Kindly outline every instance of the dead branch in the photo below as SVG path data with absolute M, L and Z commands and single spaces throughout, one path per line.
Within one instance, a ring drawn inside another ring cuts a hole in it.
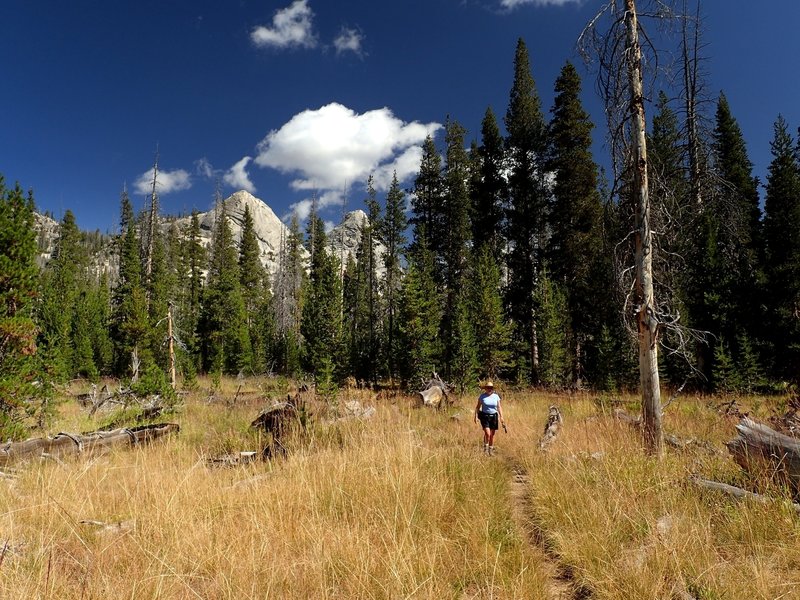
M 781 501 L 775 498 L 751 492 L 742 488 L 719 482 L 703 479 L 692 475 L 688 480 L 695 485 L 704 488 L 724 493 L 738 499 L 750 499 L 763 504 Z M 791 506 L 794 511 L 800 514 L 800 504 L 792 502 Z

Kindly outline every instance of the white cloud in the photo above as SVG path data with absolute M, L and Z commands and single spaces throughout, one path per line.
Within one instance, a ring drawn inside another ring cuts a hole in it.
M 207 179 L 210 179 L 214 177 L 216 173 L 213 167 L 210 162 L 207 158 L 204 157 L 199 159 L 194 162 L 196 174 L 201 176 Z
M 223 181 L 230 186 L 238 190 L 242 189 L 252 193 L 256 193 L 256 188 L 250 179 L 246 169 L 247 166 L 252 159 L 250 156 L 246 156 L 232 166 L 223 176 Z
M 329 190 L 322 193 L 316 197 L 317 211 L 318 213 L 326 208 L 333 206 L 342 206 L 344 199 L 343 191 L 339 190 Z M 314 197 L 306 198 L 289 206 L 290 212 L 295 214 L 299 221 L 305 221 L 311 212 L 314 201 Z
M 316 190 L 320 192 L 320 209 L 333 201 L 332 195 L 341 194 L 345 185 L 364 183 L 370 173 L 374 173 L 376 190 L 388 190 L 393 171 L 397 169 L 399 181 L 403 181 L 418 171 L 422 144 L 426 136 L 442 128 L 438 123 L 405 122 L 395 117 L 390 109 L 383 108 L 359 114 L 339 103 L 332 103 L 315 110 L 306 110 L 296 115 L 279 129 L 271 131 L 259 144 L 255 164 L 297 176 L 290 184 L 294 190 Z
M 334 45 L 337 55 L 345 52 L 350 51 L 358 55 L 362 55 L 362 45 L 364 37 L 362 33 L 355 29 L 343 27 L 339 34 L 334 41 Z
M 276 11 L 273 17 L 271 27 L 259 26 L 253 29 L 250 36 L 252 41 L 256 46 L 281 48 L 294 47 L 315 47 L 317 43 L 312 24 L 313 13 L 308 4 L 307 0 L 295 0 L 289 7 Z
M 192 184 L 189 172 L 182 169 L 178 169 L 173 171 L 158 171 L 156 183 L 156 189 L 159 194 L 164 195 L 176 191 L 190 189 Z M 140 175 L 134 182 L 134 188 L 138 193 L 147 194 L 152 191 L 153 175 L 153 169 L 150 170 Z
M 532 4 L 536 6 L 546 6 L 550 5 L 555 6 L 563 6 L 569 4 L 580 4 L 585 0 L 501 0 L 500 5 L 505 9 L 513 10 L 513 9 L 526 4 Z

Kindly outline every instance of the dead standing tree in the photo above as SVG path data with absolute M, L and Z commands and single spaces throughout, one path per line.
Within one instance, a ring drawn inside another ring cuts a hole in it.
M 599 87 L 606 105 L 614 164 L 615 189 L 619 181 L 624 181 L 634 214 L 633 236 L 635 252 L 634 268 L 635 276 L 626 294 L 626 312 L 631 302 L 635 311 L 639 356 L 640 383 L 642 396 L 642 429 L 646 451 L 659 456 L 663 448 L 662 413 L 658 365 L 658 336 L 662 321 L 655 296 L 653 276 L 653 237 L 651 228 L 646 129 L 644 102 L 643 50 L 640 41 L 641 30 L 635 0 L 613 0 L 606 4 L 581 35 L 579 43 L 586 57 L 593 57 L 599 60 Z M 602 15 L 609 15 L 613 21 L 609 31 L 604 34 L 598 32 L 597 25 Z M 656 62 L 656 53 L 652 52 L 653 61 Z

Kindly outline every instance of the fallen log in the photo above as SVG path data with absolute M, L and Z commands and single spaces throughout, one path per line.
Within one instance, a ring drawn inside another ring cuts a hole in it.
M 563 418 L 558 407 L 552 404 L 549 408 L 548 418 L 545 425 L 543 434 L 539 441 L 539 448 L 543 450 L 552 443 L 559 432 L 561 424 L 563 423 Z
M 763 424 L 756 422 L 745 416 L 736 427 L 738 433 L 737 437 L 726 444 L 729 451 L 737 463 L 746 471 L 753 474 L 767 474 L 781 482 L 789 484 L 795 493 L 800 492 L 800 440 L 791 437 L 780 433 Z
M 724 493 L 737 499 L 749 499 L 761 503 L 779 502 L 782 500 L 752 492 L 738 487 L 723 483 L 692 476 L 688 480 L 695 485 L 703 488 Z M 791 506 L 796 513 L 800 514 L 800 504 L 791 501 Z
M 251 423 L 252 428 L 262 429 L 269 437 L 269 441 L 262 450 L 262 457 L 268 458 L 278 453 L 286 455 L 286 450 L 283 441 L 291 426 L 296 425 L 300 428 L 304 428 L 305 424 L 302 416 L 305 412 L 305 405 L 299 392 L 294 399 L 290 394 L 285 402 L 276 402 L 263 410 Z
M 163 423 L 129 428 L 124 428 L 107 431 L 97 431 L 84 434 L 77 434 L 62 432 L 51 438 L 34 438 L 19 442 L 8 442 L 0 447 L 0 468 L 16 462 L 38 458 L 43 456 L 55 458 L 81 454 L 97 454 L 106 452 L 115 447 L 142 445 L 159 438 L 179 431 L 179 425 L 172 423 Z

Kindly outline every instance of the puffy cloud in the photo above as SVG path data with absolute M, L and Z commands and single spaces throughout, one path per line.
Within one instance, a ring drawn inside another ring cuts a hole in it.
M 386 190 L 391 181 L 392 171 L 397 170 L 399 180 L 403 181 L 418 170 L 422 143 L 426 137 L 442 127 L 437 123 L 405 122 L 395 117 L 390 109 L 383 108 L 359 114 L 339 103 L 332 103 L 315 110 L 306 110 L 296 115 L 280 128 L 272 131 L 259 143 L 256 164 L 296 176 L 290 186 L 296 190 L 317 190 L 322 192 L 320 208 L 331 194 L 340 194 L 345 185 L 365 182 L 369 174 L 374 173 L 376 189 Z
M 332 206 L 342 206 L 344 199 L 344 194 L 342 190 L 329 190 L 322 193 L 316 197 L 317 210 L 318 212 Z M 310 213 L 315 199 L 313 198 L 306 198 L 289 206 L 290 212 L 295 214 L 300 222 L 306 220 Z
M 250 36 L 252 41 L 256 46 L 281 48 L 294 47 L 315 47 L 317 43 L 312 24 L 313 13 L 306 0 L 295 0 L 289 7 L 276 11 L 273 17 L 271 27 L 259 26 L 253 29 Z
M 158 171 L 156 183 L 156 189 L 159 194 L 164 195 L 176 191 L 190 189 L 192 184 L 189 172 L 182 169 L 178 169 L 173 171 Z M 153 175 L 153 169 L 150 170 L 140 175 L 133 184 L 136 191 L 141 194 L 147 194 L 152 191 Z
M 532 4 L 536 6 L 545 6 L 549 5 L 556 6 L 563 6 L 569 4 L 580 4 L 584 2 L 584 0 L 501 0 L 500 5 L 501 3 L 502 8 L 511 10 L 520 6 L 527 4 Z
M 246 156 L 236 163 L 224 174 L 223 179 L 225 183 L 238 190 L 242 189 L 252 193 L 256 193 L 256 188 L 250 179 L 248 174 L 246 168 L 252 159 L 250 156 Z
M 362 33 L 355 29 L 343 27 L 339 34 L 334 41 L 334 45 L 337 55 L 345 52 L 350 51 L 358 55 L 362 55 L 362 45 L 364 37 Z

